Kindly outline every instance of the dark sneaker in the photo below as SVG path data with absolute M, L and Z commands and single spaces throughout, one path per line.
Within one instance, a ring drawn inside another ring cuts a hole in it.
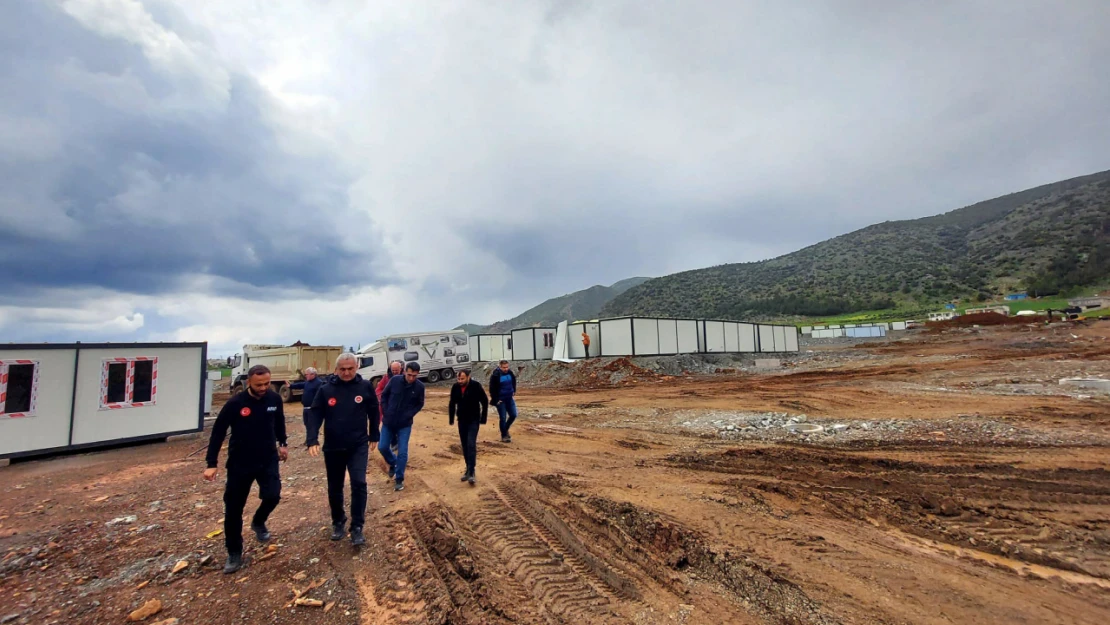
M 388 476 L 391 480 L 392 479 L 394 478 L 396 473 L 396 469 L 394 465 L 390 465 L 388 471 Z
M 476 479 L 474 473 L 471 473 L 471 474 L 467 476 L 467 480 L 471 486 L 475 485 L 476 481 Z
M 223 570 L 223 574 L 231 574 L 241 570 L 243 563 L 241 554 L 229 554 Z
M 346 532 L 343 524 L 333 524 L 332 529 L 332 533 L 330 537 L 331 541 L 337 541 L 342 539 L 346 534 Z
M 464 482 L 469 480 L 470 476 L 469 472 L 466 472 L 461 476 L 460 481 L 464 481 Z
M 350 532 L 350 536 L 352 545 L 356 546 L 360 546 L 365 544 L 365 538 L 363 534 L 362 528 L 352 528 Z
M 400 491 L 404 490 L 404 486 L 403 481 L 397 481 L 394 486 L 394 491 Z
M 252 524 L 251 528 L 254 532 L 259 542 L 267 542 L 271 540 L 272 536 L 264 524 L 260 525 Z
M 511 443 L 512 441 L 511 437 L 508 435 L 503 435 L 501 441 L 504 443 Z

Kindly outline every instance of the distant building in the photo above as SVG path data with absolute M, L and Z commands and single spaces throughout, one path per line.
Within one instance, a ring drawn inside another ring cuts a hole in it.
M 1086 310 L 1102 308 L 1110 306 L 1110 297 L 1106 296 L 1097 296 L 1095 297 L 1091 297 L 1072 299 L 1068 301 L 1068 306 Z
M 1006 306 L 986 306 L 988 307 L 967 308 L 964 314 L 967 315 L 983 314 L 988 313 L 994 313 L 1009 317 L 1010 309 Z
M 1027 293 L 1023 292 L 1019 292 L 1017 293 L 1009 294 L 1005 296 L 1005 300 L 1010 301 L 1026 300 L 1028 296 Z
M 960 315 L 954 311 L 945 311 L 941 312 L 928 313 L 928 321 L 932 322 L 952 320 Z

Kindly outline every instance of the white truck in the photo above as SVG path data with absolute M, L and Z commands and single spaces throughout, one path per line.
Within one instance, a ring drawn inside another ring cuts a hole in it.
M 416 362 L 421 366 L 420 377 L 431 383 L 454 378 L 456 369 L 470 367 L 469 340 L 467 334 L 459 330 L 437 332 L 425 332 L 389 335 L 359 350 L 360 365 L 359 374 L 376 385 L 385 374 L 391 361 Z

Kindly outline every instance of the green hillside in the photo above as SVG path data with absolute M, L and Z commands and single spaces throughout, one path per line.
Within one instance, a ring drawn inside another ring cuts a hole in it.
M 553 326 L 562 321 L 596 318 L 604 305 L 627 290 L 650 280 L 650 278 L 639 277 L 626 279 L 609 286 L 596 285 L 592 287 L 548 300 L 511 319 L 497 322 L 488 326 L 477 326 L 473 324 L 463 324 L 470 334 L 484 333 L 504 333 L 513 329 L 538 326 Z
M 602 308 L 603 317 L 631 314 L 717 318 L 746 318 L 789 315 L 830 316 L 858 311 L 897 308 L 918 309 L 958 298 L 964 301 L 985 301 L 1015 289 L 1029 289 L 1031 295 L 1050 295 L 1110 281 L 1110 171 L 1047 185 L 997 198 L 928 218 L 880 223 L 768 261 L 717 266 L 652 279 L 619 295 Z

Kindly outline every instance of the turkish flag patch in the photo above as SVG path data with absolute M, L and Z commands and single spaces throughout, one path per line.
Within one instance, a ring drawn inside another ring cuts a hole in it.
M 247 417 L 251 414 L 251 410 L 249 407 L 245 407 L 240 410 L 240 415 L 243 417 Z
M 363 397 L 361 396 L 356 396 L 354 399 L 355 403 L 359 404 L 363 402 Z
M 328 405 L 333 407 L 337 404 L 337 400 L 333 397 L 334 398 L 329 398 L 328 402 Z

